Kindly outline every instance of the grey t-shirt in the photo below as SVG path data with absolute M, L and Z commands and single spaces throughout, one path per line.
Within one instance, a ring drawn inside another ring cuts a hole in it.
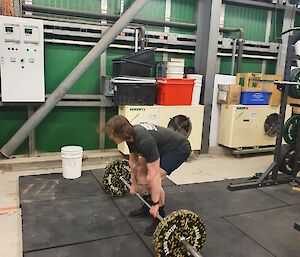
M 172 151 L 176 149 L 180 150 L 181 148 L 186 149 L 190 147 L 189 142 L 186 137 L 177 132 L 170 129 L 154 125 L 147 123 L 141 123 L 138 125 L 134 125 L 133 142 L 126 142 L 128 146 L 130 153 L 135 152 L 139 154 L 145 158 L 148 163 L 154 162 L 164 154 L 164 153 Z

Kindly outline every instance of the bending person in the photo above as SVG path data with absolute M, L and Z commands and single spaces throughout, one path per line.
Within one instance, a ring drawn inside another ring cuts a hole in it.
M 132 183 L 130 189 L 130 193 L 134 194 L 138 192 L 150 203 L 151 207 L 150 209 L 145 205 L 138 209 L 130 212 L 129 216 L 135 218 L 149 216 L 149 212 L 155 218 L 153 223 L 145 231 L 145 235 L 153 235 L 155 229 L 159 222 L 156 217 L 159 213 L 163 218 L 165 215 L 164 211 L 165 201 L 165 193 L 162 187 L 162 179 L 167 175 L 169 175 L 176 169 L 189 157 L 191 150 L 190 144 L 186 137 L 177 132 L 170 129 L 146 123 L 142 123 L 133 126 L 124 116 L 116 115 L 109 120 L 105 127 L 105 131 L 112 140 L 117 144 L 126 141 L 130 152 L 129 161 Z

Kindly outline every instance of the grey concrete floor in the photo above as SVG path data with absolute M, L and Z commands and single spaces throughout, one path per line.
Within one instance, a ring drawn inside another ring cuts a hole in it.
M 238 158 L 234 156 L 209 154 L 207 155 L 200 155 L 193 158 L 184 164 L 169 177 L 171 180 L 177 184 L 185 184 L 212 181 L 235 178 L 248 177 L 252 176 L 256 172 L 261 172 L 265 170 L 272 161 L 273 156 L 271 155 L 250 156 Z M 0 257 L 22 257 L 22 251 L 21 212 L 19 206 L 18 177 L 24 175 L 54 173 L 61 172 L 61 169 L 45 169 L 41 170 L 34 170 L 5 172 L 4 169 L 0 175 Z M 95 169 L 100 167 L 88 167 L 84 169 Z

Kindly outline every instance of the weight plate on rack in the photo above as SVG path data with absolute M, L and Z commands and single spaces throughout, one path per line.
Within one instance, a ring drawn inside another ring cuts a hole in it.
M 281 152 L 281 154 L 279 164 L 279 171 L 281 171 L 283 173 L 290 175 L 292 175 L 293 168 L 295 157 L 295 148 L 290 146 L 286 145 L 286 147 L 282 147 Z M 296 168 L 298 172 L 300 169 L 300 159 L 298 162 L 297 168 Z
M 291 71 L 290 80 L 290 81 L 295 82 L 299 82 L 299 84 L 297 85 L 290 85 L 289 88 L 289 96 L 293 98 L 300 99 L 300 68 L 295 68 Z
M 283 134 L 284 140 L 289 144 L 294 145 L 296 144 L 297 130 L 297 123 L 298 119 L 297 115 L 294 115 L 290 117 L 284 125 L 284 130 Z
M 264 125 L 265 135 L 272 137 L 276 136 L 277 133 L 279 129 L 278 125 L 279 115 L 277 113 L 273 113 L 269 115 L 265 121 Z

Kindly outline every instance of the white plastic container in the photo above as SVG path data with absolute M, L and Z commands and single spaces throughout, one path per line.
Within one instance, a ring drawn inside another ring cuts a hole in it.
M 177 73 L 167 72 L 166 75 L 167 78 L 183 78 L 183 73 Z
M 184 63 L 180 62 L 168 62 L 167 65 L 167 73 L 180 73 L 184 74 Z
M 199 105 L 201 92 L 201 86 L 198 86 L 194 85 L 192 97 L 192 101 L 191 105 Z
M 61 148 L 62 166 L 63 173 L 63 177 L 67 179 L 75 179 L 81 177 L 82 163 L 83 148 L 80 146 L 65 146 Z
M 191 105 L 199 105 L 201 92 L 202 84 L 202 77 L 204 77 L 200 74 L 187 74 L 187 78 L 191 78 L 195 79 L 194 88 L 193 87 L 192 101 Z

